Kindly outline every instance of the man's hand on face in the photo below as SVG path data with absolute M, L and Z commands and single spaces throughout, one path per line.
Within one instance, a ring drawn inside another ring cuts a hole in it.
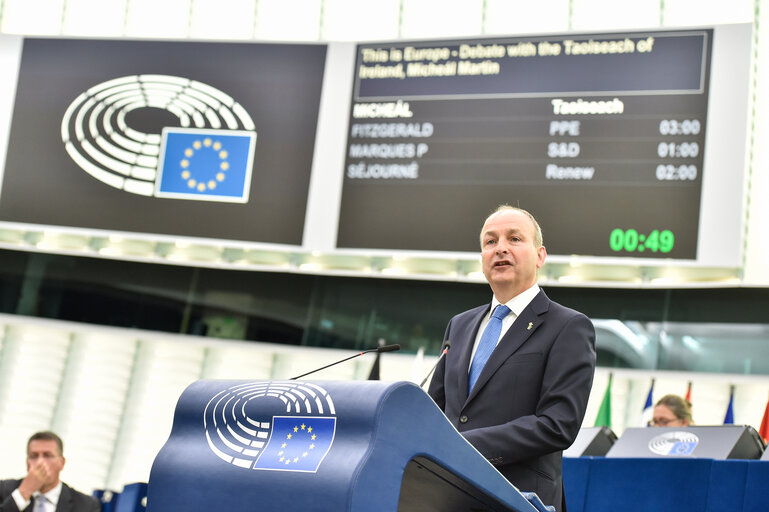
M 19 491 L 26 500 L 29 500 L 33 493 L 42 489 L 50 478 L 51 472 L 48 461 L 44 458 L 41 457 L 30 465 L 29 472 L 22 481 L 19 487 Z
M 27 465 L 28 473 L 20 485 L 19 490 L 23 497 L 27 500 L 37 491 L 44 493 L 48 492 L 59 483 L 59 475 L 65 465 L 65 460 L 61 453 L 60 447 L 55 440 L 43 439 L 37 439 L 29 442 L 27 449 Z

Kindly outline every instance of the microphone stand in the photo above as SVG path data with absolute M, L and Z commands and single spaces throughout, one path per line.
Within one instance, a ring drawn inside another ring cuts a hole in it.
M 365 350 L 361 352 L 340 360 L 327 365 L 320 368 L 315 369 L 303 374 L 291 378 L 288 380 L 295 380 L 319 371 L 341 363 L 354 358 L 359 357 L 367 353 L 377 352 L 378 353 L 396 351 L 400 349 L 400 345 L 396 344 L 390 345 L 383 346 L 373 349 Z
M 422 382 L 421 381 L 420 387 L 423 387 L 432 373 L 433 373 L 439 363 L 444 357 L 447 353 L 451 345 L 450 341 L 446 340 L 444 347 L 439 357 L 434 365 L 430 370 Z

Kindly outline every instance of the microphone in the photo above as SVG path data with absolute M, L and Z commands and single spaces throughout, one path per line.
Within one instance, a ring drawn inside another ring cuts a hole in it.
M 315 369 L 303 374 L 291 378 L 288 380 L 295 380 L 301 378 L 319 371 L 341 363 L 354 358 L 361 356 L 365 354 L 374 352 L 379 353 L 395 351 L 399 350 L 401 348 L 399 344 L 394 344 L 392 345 L 386 345 L 378 347 L 374 349 L 365 350 L 351 356 L 332 363 L 328 365 Z
M 446 355 L 451 346 L 451 342 L 449 340 L 445 340 L 444 347 L 435 364 L 430 370 L 422 382 L 421 381 L 420 387 L 423 387 L 432 373 L 433 373 L 439 363 Z

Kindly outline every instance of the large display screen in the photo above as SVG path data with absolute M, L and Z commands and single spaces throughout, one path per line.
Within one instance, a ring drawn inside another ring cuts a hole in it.
M 752 28 L 750 23 L 687 29 L 439 40 L 316 44 L 0 37 L 0 125 L 8 127 L 0 136 L 0 230 L 21 233 L 28 229 L 91 234 L 135 234 L 150 240 L 283 251 L 336 256 L 396 256 L 467 260 L 478 256 L 478 235 L 483 219 L 501 203 L 530 210 L 541 223 L 550 261 L 627 265 L 720 267 L 739 268 L 743 261 Z
M 725 171 L 707 163 L 705 146 L 715 143 L 705 136 L 713 128 L 709 109 L 712 102 L 711 77 L 713 48 L 719 37 L 712 29 L 640 32 L 440 41 L 424 41 L 363 44 L 357 46 L 337 244 L 338 248 L 355 248 L 477 252 L 480 223 L 498 204 L 509 204 L 530 210 L 542 224 L 549 254 L 698 260 L 702 233 L 703 182 L 707 174 Z M 744 137 L 738 138 L 727 151 L 740 177 L 743 164 Z M 748 84 L 737 82 L 738 94 L 718 101 L 736 100 L 736 107 L 744 110 Z M 716 126 L 714 133 L 727 129 L 744 130 L 744 126 Z
M 27 38 L 23 41 L 0 205 L 0 220 L 8 222 L 268 243 L 301 245 L 327 47 L 321 45 Z

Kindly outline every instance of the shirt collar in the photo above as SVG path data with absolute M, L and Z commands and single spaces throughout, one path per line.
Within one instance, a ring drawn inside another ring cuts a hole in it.
M 536 282 L 533 286 L 522 292 L 507 302 L 505 304 L 517 318 L 540 291 L 540 288 Z M 491 309 L 489 315 L 493 312 L 496 307 L 500 303 L 495 296 L 492 299 Z
M 35 493 L 35 495 L 43 494 L 47 500 L 53 504 L 55 508 L 58 503 L 61 493 L 63 485 L 60 480 L 57 485 L 46 493 Z

